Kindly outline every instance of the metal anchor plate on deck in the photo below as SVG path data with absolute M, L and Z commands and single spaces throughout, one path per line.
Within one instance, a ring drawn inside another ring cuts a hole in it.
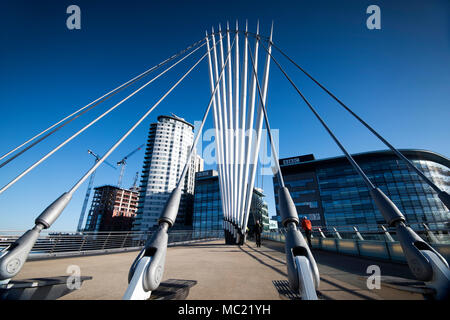
M 150 300 L 184 300 L 188 295 L 191 287 L 197 284 L 196 280 L 169 279 L 169 280 L 160 283 L 158 289 L 153 291 L 149 299 Z
M 67 281 L 70 276 L 58 276 L 60 277 L 26 279 L 22 280 L 11 280 L 9 283 L 0 285 L 0 300 L 55 300 L 76 290 L 79 289 L 68 286 Z M 83 281 L 93 279 L 89 276 L 79 276 L 80 286 L 82 285 Z

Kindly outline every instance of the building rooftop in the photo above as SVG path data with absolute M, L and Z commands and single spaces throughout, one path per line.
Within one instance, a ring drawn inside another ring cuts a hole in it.
M 264 190 L 260 188 L 255 187 L 254 190 L 255 193 L 262 197 L 265 197 Z
M 137 193 L 139 192 L 131 189 L 123 188 L 122 188 L 112 185 L 101 185 L 103 186 L 94 187 L 95 190 L 105 188 L 109 188 L 116 189 L 120 190 L 127 191 L 135 193 Z
M 172 112 L 172 116 L 162 115 L 158 116 L 157 120 L 160 121 L 165 118 L 168 119 L 170 119 L 181 122 L 193 128 L 194 130 L 194 125 L 188 122 L 184 119 L 175 115 Z
M 205 179 L 213 177 L 218 177 L 218 172 L 215 170 L 207 170 L 203 171 L 197 172 L 195 174 L 195 178 L 198 179 Z
M 344 155 L 340 156 L 321 159 L 315 159 L 313 155 L 306 155 L 280 159 L 279 162 L 281 167 L 289 167 L 293 166 L 298 167 L 315 167 L 319 165 L 337 163 L 347 161 Z M 409 159 L 417 159 L 433 161 L 450 168 L 450 159 L 444 156 L 432 151 L 416 149 L 399 149 L 399 151 Z M 351 155 L 357 160 L 369 160 L 382 157 L 398 157 L 390 150 L 380 150 L 374 151 L 354 154 Z

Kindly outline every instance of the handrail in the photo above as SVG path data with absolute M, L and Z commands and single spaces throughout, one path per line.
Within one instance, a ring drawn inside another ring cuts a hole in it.
M 30 253 L 30 257 L 37 256 L 56 256 L 59 254 L 66 254 L 71 253 L 75 255 L 92 251 L 105 252 L 112 250 L 135 248 L 141 248 L 144 244 L 146 238 L 154 232 L 150 231 L 146 232 L 140 231 L 117 231 L 95 232 L 53 232 L 43 232 L 38 238 Z M 223 238 L 223 230 L 200 231 L 190 230 L 174 230 L 169 233 L 169 243 L 183 243 L 187 241 L 193 241 Z M 15 230 L 0 230 L 0 250 L 7 247 L 16 241 L 23 233 L 23 231 Z

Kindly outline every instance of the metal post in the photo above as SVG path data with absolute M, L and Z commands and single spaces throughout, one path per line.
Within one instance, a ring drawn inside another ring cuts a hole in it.
M 58 233 L 57 237 L 56 237 L 54 242 L 52 248 L 49 253 L 52 254 L 54 251 L 56 246 L 59 241 L 59 238 L 62 236 L 59 234 Z
M 333 229 L 337 238 L 338 239 L 342 239 L 341 235 L 339 233 L 335 227 L 333 227 Z
M 86 235 L 83 234 L 83 236 L 82 234 L 83 240 L 80 246 L 79 251 L 82 251 L 84 244 L 86 241 Z
M 394 239 L 393 238 L 387 230 L 384 225 L 380 225 L 380 226 L 384 233 L 386 241 L 389 242 L 394 242 Z
M 127 238 L 128 238 L 129 232 L 127 232 L 121 245 L 121 248 L 124 248 L 125 247 Z
M 319 227 L 317 228 L 319 233 L 322 238 L 326 238 L 326 237 L 321 228 Z
M 364 240 L 364 239 L 360 233 L 356 226 L 353 226 L 354 232 L 355 230 L 356 237 L 360 240 Z
M 441 242 L 435 236 L 430 229 L 426 223 L 422 223 L 423 226 L 425 230 L 427 236 L 430 243 L 435 243 L 437 244 Z
M 105 249 L 107 242 L 108 241 L 111 234 L 111 232 L 109 232 L 103 244 L 102 249 L 103 251 Z

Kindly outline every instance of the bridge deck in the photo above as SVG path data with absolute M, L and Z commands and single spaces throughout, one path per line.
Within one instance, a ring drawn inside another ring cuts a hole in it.
M 227 245 L 221 240 L 197 243 L 168 248 L 166 267 L 163 280 L 174 278 L 198 281 L 197 285 L 191 288 L 188 299 L 259 299 L 264 300 L 281 298 L 272 281 L 287 279 L 283 244 L 264 240 L 262 248 L 257 248 L 252 241 L 242 247 Z M 127 276 L 129 268 L 138 252 L 128 252 L 115 254 L 36 261 L 27 262 L 16 279 L 67 275 L 66 270 L 69 265 L 78 265 L 81 270 L 81 275 L 92 276 L 92 280 L 84 282 L 82 288 L 61 299 L 121 299 L 127 285 Z M 314 251 L 321 274 L 320 299 L 422 299 L 422 295 L 401 290 L 382 284 L 380 290 L 367 290 L 365 269 L 372 264 L 380 265 L 382 276 L 397 276 L 413 279 L 406 266 L 383 262 L 379 262 L 320 251 Z

